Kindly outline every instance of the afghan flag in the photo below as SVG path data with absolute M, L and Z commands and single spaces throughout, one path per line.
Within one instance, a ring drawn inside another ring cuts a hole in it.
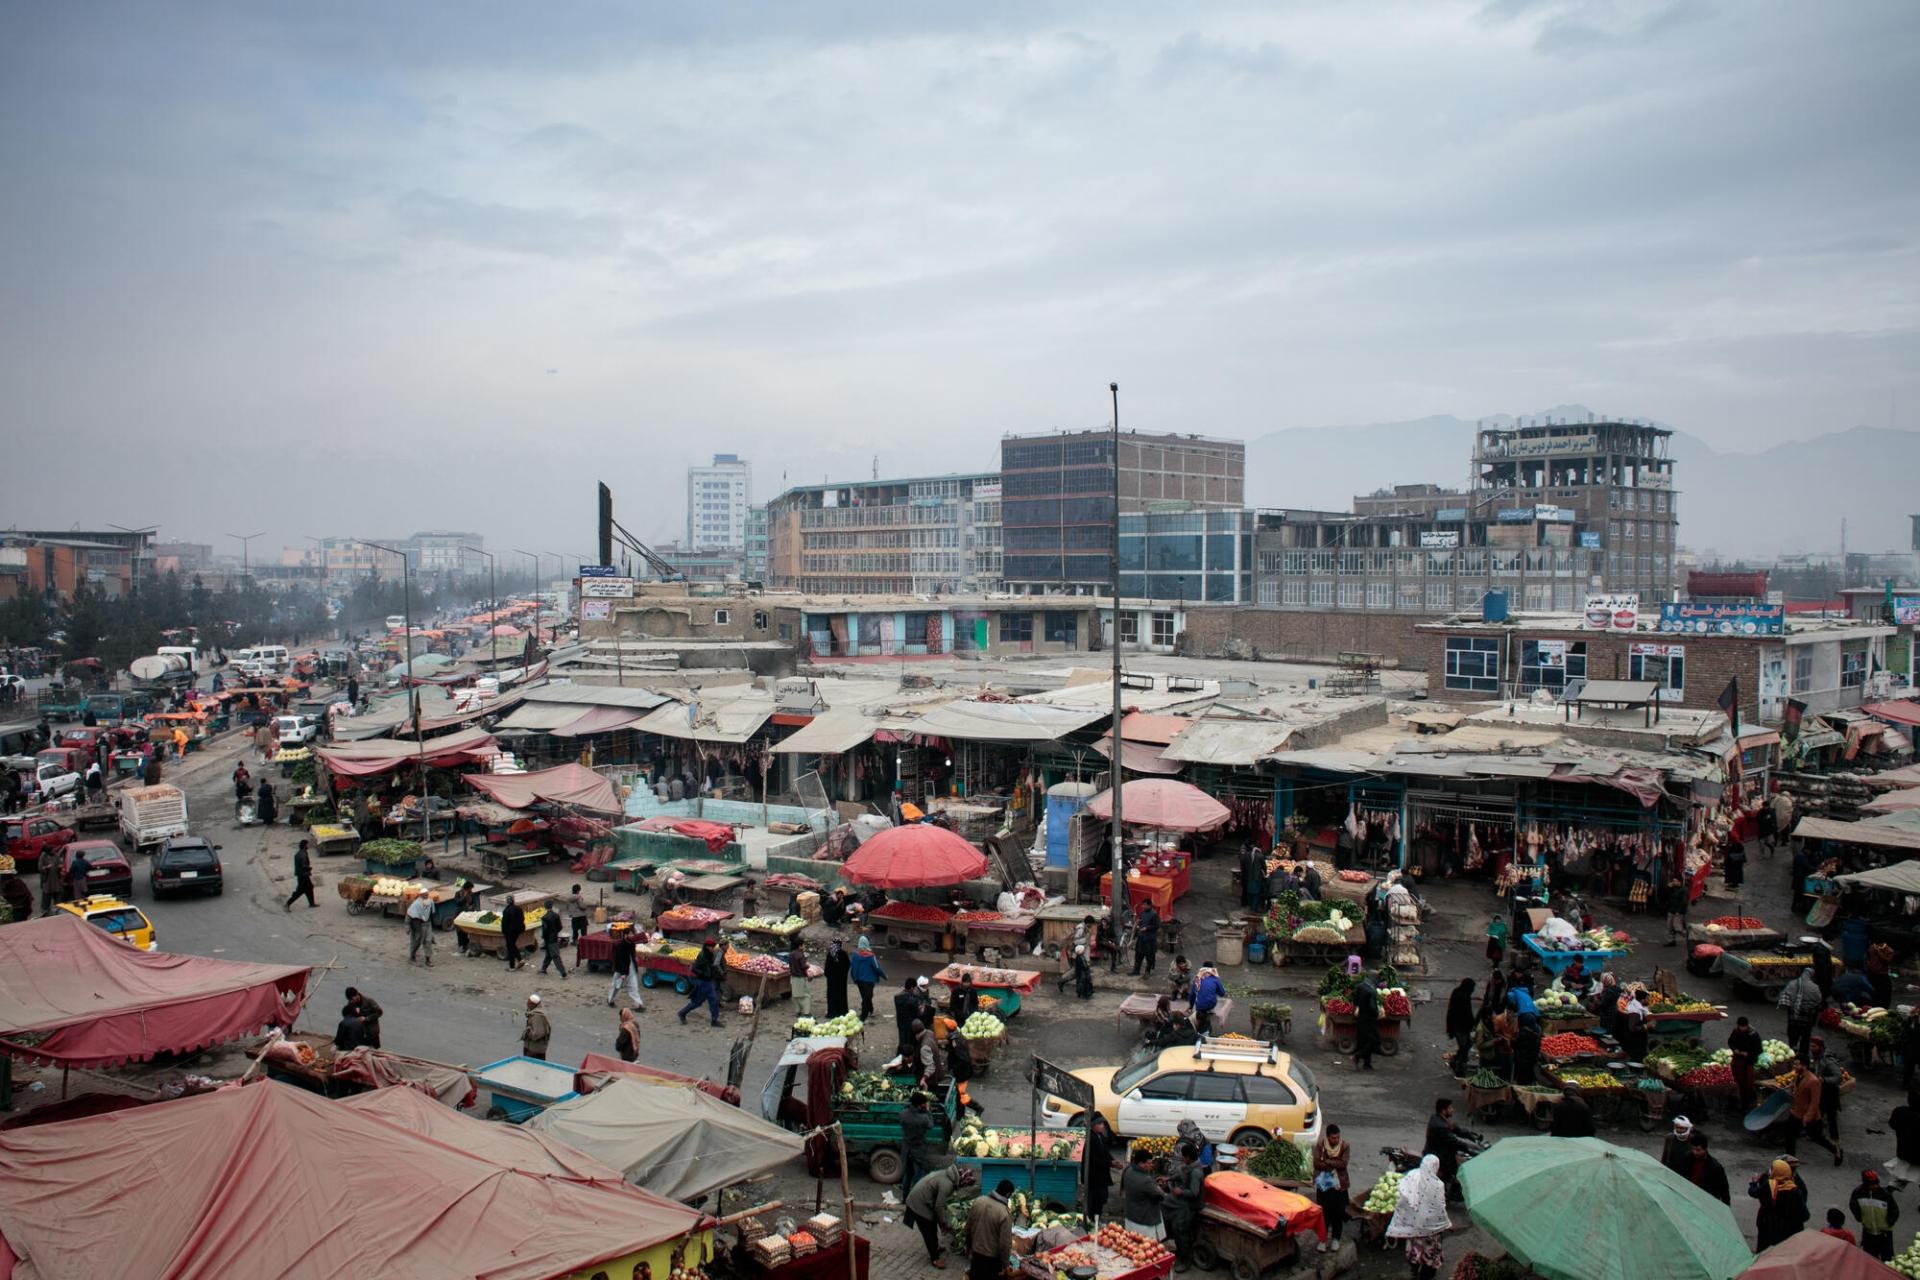
M 1801 726 L 1808 705 L 1801 701 L 1790 699 L 1786 702 L 1782 725 L 1783 735 L 1788 741 L 1796 740 L 1800 736 Z
M 1729 717 L 1733 735 L 1737 741 L 1740 732 L 1739 711 L 1739 683 L 1736 675 L 1721 692 L 1717 700 L 1718 707 Z

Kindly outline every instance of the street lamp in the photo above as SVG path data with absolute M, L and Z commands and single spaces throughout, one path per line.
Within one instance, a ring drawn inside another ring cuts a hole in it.
M 1120 579 L 1121 557 L 1120 515 L 1120 439 L 1118 417 L 1118 385 L 1110 382 L 1112 402 L 1113 532 L 1110 586 L 1112 601 L 1112 704 L 1111 753 L 1112 799 L 1112 898 L 1110 907 L 1116 944 L 1114 965 L 1117 969 L 1120 940 L 1125 936 L 1127 916 L 1121 904 L 1131 902 L 1125 876 L 1123 844 L 1122 795 L 1124 779 Z
M 265 531 L 256 531 L 255 533 L 244 535 L 235 534 L 230 532 L 225 536 L 241 541 L 243 548 L 243 578 L 250 583 L 250 565 L 249 544 L 252 539 L 263 535 Z
M 139 588 L 138 570 L 141 546 L 136 536 L 134 544 L 129 547 L 130 591 L 137 595 Z M 109 523 L 109 527 L 131 535 L 148 535 L 157 531 L 158 525 L 150 525 L 132 528 Z
M 534 591 L 536 610 L 534 624 L 536 647 L 536 654 L 540 640 L 541 618 L 540 579 L 540 557 L 536 553 L 515 548 L 515 554 L 527 556 L 534 561 Z
M 556 585 L 565 582 L 570 582 L 572 576 L 566 572 L 568 558 L 560 553 L 547 552 L 543 554 L 551 555 L 556 559 L 557 567 Z M 556 609 L 557 617 L 555 626 L 556 634 L 555 640 L 557 645 L 557 633 L 560 622 L 564 619 L 564 614 Z
M 421 729 L 418 687 L 412 665 L 411 639 L 413 630 L 411 608 L 410 577 L 410 560 L 407 552 L 359 538 L 359 544 L 401 557 L 403 568 L 403 649 L 406 659 L 409 710 L 418 752 L 418 777 L 423 847 L 430 836 L 430 811 L 428 803 L 424 739 Z

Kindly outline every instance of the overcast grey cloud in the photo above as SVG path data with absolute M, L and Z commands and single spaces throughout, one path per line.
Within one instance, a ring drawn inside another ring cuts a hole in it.
M 586 545 L 594 478 L 612 482 L 628 527 L 664 539 L 679 527 L 683 466 L 716 449 L 752 457 L 759 496 L 826 476 L 990 468 L 1001 432 L 1100 422 L 1106 382 L 1121 380 L 1128 425 L 1252 437 L 1289 426 L 1521 412 L 1567 401 L 1672 423 L 1720 449 L 1759 449 L 1864 424 L 1920 421 L 1920 9 L 1903 0 L 1836 5 L 1548 0 L 1181 7 L 1134 5 L 179 4 L 160 2 L 0 7 L 0 404 L 11 465 L 47 480 L 7 492 L 8 522 L 161 521 L 167 534 L 207 538 L 243 524 L 295 545 L 303 535 L 467 526 L 522 545 Z

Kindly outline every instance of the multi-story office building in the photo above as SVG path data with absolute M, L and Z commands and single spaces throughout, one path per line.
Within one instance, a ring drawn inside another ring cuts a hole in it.
M 1355 499 L 1353 513 L 1287 510 L 1258 513 L 1254 537 L 1255 603 L 1311 610 L 1385 610 L 1436 615 L 1478 609 L 1488 590 L 1505 590 L 1510 608 L 1533 612 L 1578 610 L 1589 592 L 1636 593 L 1648 604 L 1670 595 L 1675 579 L 1677 504 L 1667 430 L 1628 422 L 1541 423 L 1479 431 L 1473 455 L 1474 481 L 1467 490 L 1408 484 Z
M 767 510 L 765 506 L 750 506 L 746 517 L 742 576 L 748 581 L 766 583 L 768 574 L 768 533 Z
M 817 594 L 894 594 L 975 593 L 998 588 L 990 567 L 999 551 L 997 477 L 985 473 L 803 486 L 789 489 L 767 505 L 768 586 Z
M 486 560 L 475 551 L 484 549 L 484 537 L 478 533 L 451 531 L 422 531 L 397 544 L 410 551 L 416 572 L 428 575 L 452 575 L 467 576 L 486 572 Z
M 1114 519 L 1115 458 L 1112 436 L 1105 430 L 1006 436 L 1001 447 L 1003 574 L 1008 589 L 1018 593 L 1094 593 L 1108 586 Z M 1120 515 L 1241 509 L 1245 500 L 1245 444 L 1190 435 L 1123 433 L 1118 447 Z
M 1254 533 L 1256 512 L 1209 510 L 1123 514 L 1120 518 L 1121 560 L 1120 595 L 1154 600 L 1244 604 L 1253 600 Z
M 734 454 L 715 454 L 710 465 L 688 467 L 686 547 L 695 550 L 729 549 L 737 551 L 744 547 L 748 512 L 751 506 L 751 464 Z

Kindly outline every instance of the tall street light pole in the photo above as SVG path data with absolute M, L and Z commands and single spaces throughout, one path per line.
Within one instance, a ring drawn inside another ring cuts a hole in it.
M 263 535 L 265 531 L 256 531 L 255 533 L 240 535 L 229 532 L 226 536 L 242 542 L 243 552 L 243 580 L 250 582 L 250 553 L 249 544 L 252 539 Z
M 534 624 L 536 647 L 536 653 L 540 642 L 541 620 L 540 574 L 540 557 L 537 553 L 515 548 L 515 554 L 526 556 L 534 561 L 534 591 L 536 610 Z
M 498 678 L 497 655 L 497 637 L 498 617 L 497 595 L 495 591 L 495 555 L 476 547 L 470 548 L 475 554 L 485 557 L 489 563 L 489 633 L 491 657 L 494 676 Z
M 1111 383 L 1112 419 L 1113 514 L 1110 587 L 1112 607 L 1112 720 L 1111 739 L 1112 819 L 1111 832 L 1112 856 L 1112 899 L 1110 907 L 1116 943 L 1113 967 L 1118 968 L 1118 946 L 1124 934 L 1129 933 L 1126 906 L 1130 901 L 1125 875 L 1122 805 L 1124 739 L 1123 735 L 1120 572 L 1121 568 L 1120 503 L 1120 475 L 1121 469 L 1117 382 Z
M 414 628 L 411 611 L 410 560 L 407 552 L 391 547 L 361 539 L 360 544 L 400 557 L 403 567 L 403 612 L 404 624 L 403 649 L 406 659 L 409 711 L 417 748 L 417 771 L 421 818 L 422 846 L 426 844 L 430 835 L 430 811 L 428 806 L 427 775 L 418 690 L 412 663 L 411 641 Z

